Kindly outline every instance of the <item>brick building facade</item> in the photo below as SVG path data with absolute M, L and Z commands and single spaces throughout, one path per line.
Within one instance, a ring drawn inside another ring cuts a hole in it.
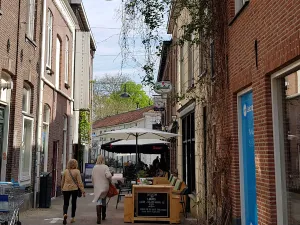
M 242 98 L 244 93 L 252 93 L 253 97 L 254 140 L 257 213 L 258 224 L 298 224 L 300 220 L 296 213 L 299 185 L 299 160 L 290 157 L 294 155 L 297 159 L 297 140 L 295 149 L 289 135 L 297 135 L 297 132 L 293 133 L 291 122 L 298 124 L 298 119 L 291 121 L 292 113 L 298 114 L 296 107 L 292 112 L 287 109 L 287 101 L 292 98 L 297 99 L 298 90 L 291 95 L 288 91 L 295 82 L 290 80 L 291 74 L 297 72 L 299 64 L 299 18 L 298 13 L 300 5 L 293 1 L 278 1 L 273 4 L 268 1 L 248 1 L 243 5 L 237 5 L 238 1 L 231 1 L 227 4 L 229 9 L 228 46 L 228 67 L 230 83 L 230 95 L 232 100 L 230 114 L 232 141 L 232 148 L 233 162 L 239 166 L 234 166 L 232 173 L 237 176 L 232 180 L 233 208 L 233 216 L 242 219 L 242 224 L 246 224 L 251 216 L 247 216 L 247 206 L 243 200 L 247 194 L 243 187 L 244 172 L 241 165 L 243 145 L 237 141 L 242 138 L 243 133 L 240 129 L 243 124 L 239 119 L 240 115 Z M 297 170 L 290 168 L 291 164 L 296 164 Z
M 227 110 L 222 113 L 226 115 L 225 133 L 216 132 L 217 148 L 221 149 L 220 144 L 226 137 L 230 142 L 230 152 L 231 160 L 229 181 L 232 218 L 232 224 L 268 224 L 292 225 L 299 224 L 300 174 L 299 110 L 300 76 L 300 52 L 299 13 L 300 5 L 295 1 L 253 1 L 231 0 L 226 2 L 226 17 L 222 45 L 217 46 L 218 40 L 214 40 L 218 49 L 222 47 L 223 59 L 227 66 L 222 74 L 215 74 L 228 77 L 225 84 L 229 84 L 222 91 L 228 100 Z M 158 76 L 158 80 L 171 80 L 178 94 L 183 84 L 180 70 L 181 50 L 179 46 L 173 46 L 165 59 L 164 65 L 160 67 L 164 72 Z M 180 107 L 168 100 L 166 110 L 167 122 L 171 122 L 170 117 L 175 112 L 179 121 L 179 132 L 183 129 L 180 114 Z M 196 133 L 196 139 L 199 144 L 196 148 L 204 157 L 204 144 L 205 138 L 201 140 L 205 132 L 203 123 L 199 128 L 204 132 Z M 183 177 L 181 152 L 181 141 L 179 137 L 176 149 L 179 177 Z M 178 20 L 184 16 L 184 12 L 178 13 L 176 17 L 172 17 L 172 9 L 168 28 L 174 19 Z M 202 180 L 206 172 L 206 179 L 211 179 L 208 171 L 196 175 L 196 179 Z M 198 110 L 195 115 L 203 121 L 205 115 L 203 110 Z M 201 70 L 194 70 L 194 76 L 198 78 L 202 75 Z M 200 193 L 208 187 L 199 183 Z M 200 167 L 206 165 L 200 158 Z M 176 33 L 172 33 L 173 39 L 178 37 Z M 171 57 L 178 63 L 173 64 Z M 200 106 L 205 108 L 209 103 Z M 180 21 L 174 26 L 180 26 Z M 213 65 L 206 65 L 207 69 Z M 209 54 L 210 59 L 215 57 Z M 208 70 L 208 75 L 213 72 Z M 215 50 L 215 54 L 221 53 Z M 184 55 L 188 58 L 188 54 Z M 199 60 L 196 64 L 200 64 Z
M 1 181 L 18 181 L 22 186 L 31 187 L 32 193 L 28 195 L 28 199 L 34 197 L 34 203 L 37 203 L 39 188 L 39 176 L 41 172 L 51 172 L 53 184 L 52 191 L 52 198 L 61 194 L 61 172 L 66 168 L 67 160 L 73 157 L 73 142 L 79 127 L 73 119 L 75 92 L 73 84 L 76 79 L 75 70 L 75 53 L 76 29 L 82 29 L 69 1 L 59 0 L 40 0 L 16 1 L 0 0 L 0 71 L 1 75 L 0 92 L 0 155 Z M 91 95 L 89 82 L 92 78 L 92 57 L 96 49 L 89 26 L 85 31 L 91 36 L 88 47 L 89 59 L 86 63 L 89 71 L 87 83 L 84 87 L 89 90 L 87 94 Z M 84 21 L 88 24 L 86 14 L 83 14 Z M 27 207 L 31 206 L 32 201 L 28 201 Z
M 41 2 L 37 0 L 36 4 L 30 1 L 30 5 L 27 1 L 1 1 L 0 8 L 1 12 L 0 19 L 0 62 L 1 84 L 1 105 L 0 109 L 1 113 L 1 180 L 12 180 L 18 181 L 23 185 L 33 185 L 34 181 L 35 167 L 36 137 L 35 133 L 37 118 L 37 105 L 38 79 L 40 70 L 39 66 L 40 52 L 40 33 L 41 24 L 38 18 L 41 13 Z

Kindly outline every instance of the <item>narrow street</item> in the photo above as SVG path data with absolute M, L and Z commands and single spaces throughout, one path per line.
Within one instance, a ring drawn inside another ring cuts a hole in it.
M 22 223 L 22 225 L 39 225 L 58 224 L 62 224 L 62 212 L 63 198 L 59 197 L 52 201 L 51 209 L 34 209 L 20 213 L 20 220 Z M 75 224 L 81 225 L 85 225 L 96 224 L 96 217 L 95 206 L 92 202 L 93 196 L 92 189 L 87 189 L 88 195 L 84 198 L 80 198 L 77 203 L 76 220 Z M 123 221 L 123 213 L 124 209 L 123 200 L 119 204 L 117 209 L 115 209 L 117 197 L 113 197 L 109 203 L 107 211 L 107 217 L 105 221 L 102 221 L 102 224 L 113 225 L 118 225 L 125 224 Z M 68 224 L 70 224 L 70 217 L 68 220 Z M 143 225 L 143 223 L 138 223 L 136 224 Z M 71 209 L 69 207 L 69 215 Z M 153 223 L 156 224 L 163 224 L 161 223 Z M 180 223 L 183 224 L 188 224 L 186 223 Z M 152 223 L 147 223 L 149 225 Z

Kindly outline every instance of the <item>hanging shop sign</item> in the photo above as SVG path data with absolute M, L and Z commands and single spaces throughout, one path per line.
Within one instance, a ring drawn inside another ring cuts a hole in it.
M 172 90 L 172 85 L 170 81 L 159 81 L 161 82 L 157 82 L 154 87 L 154 91 L 158 94 L 166 94 L 171 92 Z
M 154 111 L 164 111 L 165 109 L 165 99 L 163 99 L 161 95 L 155 95 L 154 97 L 153 95 L 154 107 Z

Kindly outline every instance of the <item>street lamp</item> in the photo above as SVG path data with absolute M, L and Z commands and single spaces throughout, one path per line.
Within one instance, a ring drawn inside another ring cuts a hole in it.
M 126 92 L 126 85 L 125 83 L 124 89 L 124 93 L 123 93 L 119 96 L 122 98 L 130 98 L 130 94 Z

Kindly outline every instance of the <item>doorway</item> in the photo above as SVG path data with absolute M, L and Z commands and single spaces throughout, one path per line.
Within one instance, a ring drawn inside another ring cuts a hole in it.
M 2 159 L 3 151 L 4 137 L 4 133 L 5 117 L 5 108 L 4 108 L 0 106 L 0 173 L 1 175 L 2 167 Z
M 53 149 L 52 166 L 52 194 L 52 198 L 55 197 L 56 197 L 57 187 L 57 167 L 58 151 L 58 143 L 59 143 L 58 141 L 54 141 L 53 144 Z
M 253 103 L 253 95 L 251 90 L 247 90 L 238 95 L 238 111 L 239 139 L 240 171 L 240 179 L 241 177 L 240 186 L 242 214 L 242 225 L 258 225 L 256 191 L 256 178 L 255 159 L 254 136 L 254 126 Z

